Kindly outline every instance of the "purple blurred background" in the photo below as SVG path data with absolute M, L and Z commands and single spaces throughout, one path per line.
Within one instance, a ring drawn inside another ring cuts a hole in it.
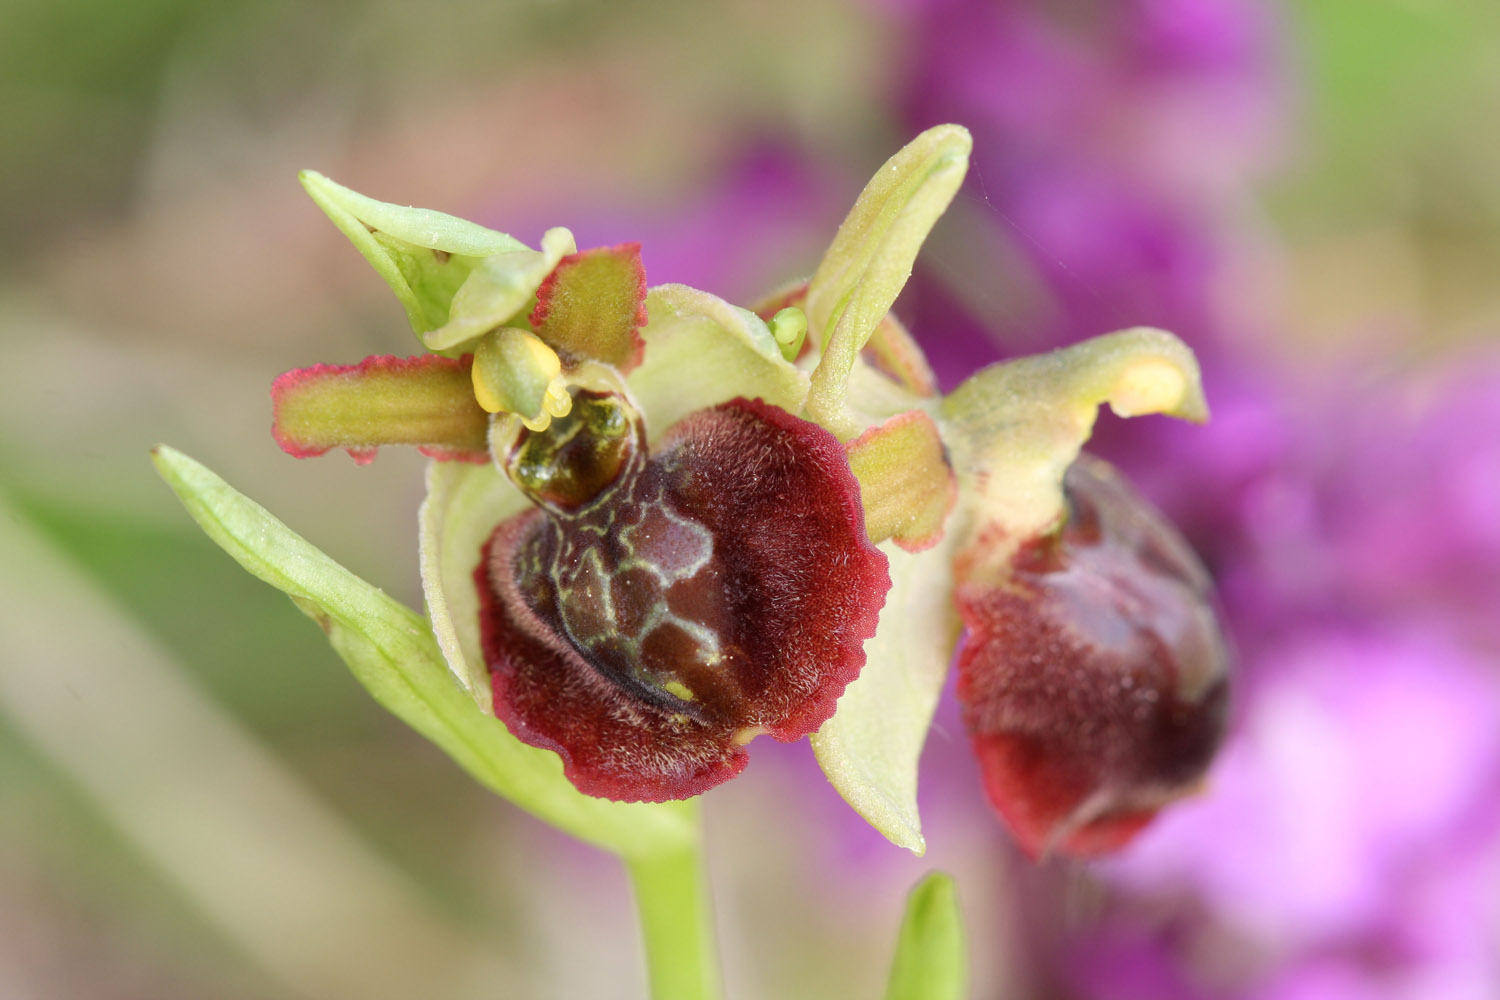
M 1144 323 L 1174 330 L 1199 352 L 1215 420 L 1205 428 L 1103 419 L 1097 441 L 1183 529 L 1219 581 L 1240 663 L 1234 731 L 1202 794 L 1172 810 L 1122 855 L 1098 864 L 1023 862 L 985 806 L 952 703 L 943 706 L 922 767 L 929 857 L 912 859 L 867 830 L 822 782 L 805 747 L 760 747 L 746 776 L 707 797 L 707 817 L 730 996 L 877 996 L 904 892 L 930 866 L 959 876 L 980 997 L 1125 1000 L 1483 999 L 1500 995 L 1500 551 L 1500 134 L 1500 11 L 1485 2 L 1145 0 L 583 4 L 285 5 L 51 5 L 23 0 L 7 42 L 0 160 L 17 180 L 0 199 L 6 227 L 0 309 L 10 370 L 0 472 L 11 624 L 45 621 L 56 643 L 0 669 L 0 995 L 21 997 L 638 996 L 641 980 L 625 886 L 609 859 L 559 840 L 486 795 L 367 700 L 300 617 L 196 538 L 143 459 L 158 438 L 197 454 L 363 576 L 418 603 L 412 525 L 421 461 L 288 464 L 267 435 L 266 387 L 286 367 L 416 349 L 389 294 L 296 188 L 295 169 L 312 166 L 372 196 L 464 213 L 533 243 L 547 225 L 569 224 L 583 245 L 640 239 L 651 281 L 687 281 L 742 302 L 809 270 L 868 173 L 920 128 L 956 120 L 976 137 L 970 179 L 926 250 L 896 311 L 929 350 L 946 387 L 986 362 Z

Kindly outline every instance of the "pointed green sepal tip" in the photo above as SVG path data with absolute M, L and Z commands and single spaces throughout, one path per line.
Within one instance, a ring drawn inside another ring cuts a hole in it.
M 910 893 L 899 935 L 885 1000 L 965 1000 L 968 982 L 966 937 L 953 878 L 941 873 L 934 873 L 923 879 Z
M 651 805 L 619 803 L 585 796 L 568 783 L 556 754 L 520 743 L 497 718 L 483 712 L 450 671 L 427 620 L 347 570 L 204 466 L 168 446 L 157 446 L 151 454 L 159 474 L 210 538 L 255 576 L 287 594 L 297 606 L 317 622 L 360 683 L 383 706 L 433 742 L 485 786 L 542 820 L 576 837 L 634 859 L 691 849 L 698 841 L 698 822 L 692 802 Z M 491 467 L 445 466 L 453 470 L 499 477 Z
M 479 262 L 497 254 L 526 250 L 525 245 L 509 236 L 468 221 L 436 211 L 384 203 L 355 192 L 312 170 L 301 171 L 298 178 L 311 198 L 354 245 L 392 289 L 403 306 L 414 331 L 420 334 L 446 324 L 453 296 Z
M 861 429 L 845 402 L 851 368 L 907 281 L 922 244 L 959 189 L 967 170 L 972 140 L 967 130 L 957 125 L 939 125 L 921 134 L 883 165 L 860 194 L 809 284 L 806 305 L 809 333 L 824 350 L 814 374 L 806 407 L 807 414 L 846 441 Z
M 952 599 L 952 564 L 957 536 L 949 532 L 930 550 L 915 554 L 888 541 L 880 546 L 889 559 L 892 582 L 875 636 L 865 643 L 866 665 L 840 698 L 837 712 L 810 740 L 819 765 L 844 800 L 874 828 L 894 844 L 921 856 L 926 850 L 917 801 L 920 756 L 962 627 Z

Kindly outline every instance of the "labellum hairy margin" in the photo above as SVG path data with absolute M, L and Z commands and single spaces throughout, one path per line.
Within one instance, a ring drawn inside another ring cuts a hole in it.
M 644 429 L 624 396 L 578 393 L 571 412 L 543 432 L 523 431 L 504 457 L 507 473 L 539 506 L 497 527 L 477 573 L 484 654 L 493 677 L 495 713 L 524 741 L 558 751 L 570 780 L 586 793 L 617 799 L 654 801 L 692 796 L 739 773 L 746 761 L 745 743 L 762 732 L 788 742 L 810 734 L 832 715 L 836 700 L 864 663 L 863 641 L 873 636 L 889 581 L 885 558 L 866 538 L 858 487 L 839 443 L 823 429 L 758 401 L 737 399 L 679 422 L 648 457 Z

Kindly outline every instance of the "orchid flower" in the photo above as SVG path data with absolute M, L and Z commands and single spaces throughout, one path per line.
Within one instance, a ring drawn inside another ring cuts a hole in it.
M 394 290 L 427 353 L 292 370 L 273 384 L 276 441 L 299 458 L 342 448 L 364 463 L 383 445 L 416 445 L 432 458 L 419 527 L 425 620 L 352 577 L 187 457 L 159 448 L 160 470 L 213 537 L 315 618 L 372 693 L 503 795 L 565 829 L 643 863 L 694 837 L 681 803 L 741 772 L 754 736 L 810 741 L 834 788 L 891 841 L 919 853 L 925 848 L 916 806 L 917 762 L 956 644 L 965 712 L 991 798 L 1025 850 L 1090 852 L 1118 845 L 1154 811 L 1198 782 L 1222 731 L 1226 662 L 1206 576 L 1171 528 L 1099 462 L 1077 460 L 1101 404 L 1121 413 L 1206 417 L 1195 359 L 1171 334 L 1141 328 L 991 367 L 942 398 L 918 346 L 890 313 L 923 241 L 963 180 L 971 142 L 964 128 L 943 125 L 923 133 L 881 168 L 859 198 L 812 277 L 747 310 L 685 285 L 648 286 L 637 245 L 578 250 L 567 230 L 551 229 L 534 251 L 501 234 L 439 213 L 381 204 L 309 172 L 303 184 Z

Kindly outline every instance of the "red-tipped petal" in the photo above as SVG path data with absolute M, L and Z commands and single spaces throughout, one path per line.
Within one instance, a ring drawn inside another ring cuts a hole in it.
M 958 655 L 958 695 L 990 799 L 1025 851 L 1034 857 L 1051 852 L 1090 856 L 1122 846 L 1164 805 L 1197 787 L 1223 734 L 1227 697 L 1227 660 L 1206 575 L 1169 524 L 1100 463 L 1086 461 L 1071 468 L 1065 481 L 1071 514 L 1060 532 L 1022 545 L 1006 579 L 963 582 L 955 595 L 968 631 Z
M 910 409 L 870 428 L 845 446 L 851 467 L 860 483 L 869 536 L 878 542 L 890 538 L 906 551 L 917 552 L 933 547 L 942 537 L 944 523 L 957 502 L 957 483 L 936 423 L 924 412 Z
M 607 363 L 626 373 L 639 364 L 645 347 L 639 331 L 648 318 L 645 306 L 646 282 L 638 242 L 613 247 L 589 249 L 565 256 L 537 290 L 537 304 L 530 317 L 533 328 L 569 365 L 590 359 Z
M 558 751 L 570 779 L 584 792 L 615 799 L 656 801 L 693 796 L 737 774 L 745 764 L 744 743 L 759 732 L 790 741 L 809 734 L 831 716 L 838 697 L 864 664 L 863 643 L 873 635 L 889 581 L 885 557 L 866 540 L 858 490 L 838 442 L 827 431 L 760 402 L 741 399 L 695 414 L 674 427 L 650 461 L 575 517 L 522 516 L 502 524 L 489 543 L 478 577 L 482 604 L 481 633 L 494 684 L 496 713 L 522 740 Z
M 413 445 L 434 458 L 480 462 L 488 461 L 486 437 L 489 415 L 476 403 L 469 372 L 473 358 L 455 359 L 433 355 L 411 357 L 373 356 L 353 365 L 318 365 L 286 372 L 272 382 L 273 435 L 281 449 L 298 458 L 318 456 L 341 446 L 360 464 L 372 460 L 376 447 L 394 444 Z

